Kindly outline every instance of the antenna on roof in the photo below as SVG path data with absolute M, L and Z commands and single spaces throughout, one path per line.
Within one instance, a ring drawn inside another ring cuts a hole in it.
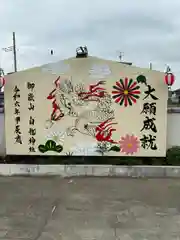
M 124 57 L 124 53 L 120 51 L 118 51 L 118 57 L 121 63 L 122 60 L 123 55 Z
M 150 63 L 149 66 L 150 70 L 152 70 L 152 63 Z

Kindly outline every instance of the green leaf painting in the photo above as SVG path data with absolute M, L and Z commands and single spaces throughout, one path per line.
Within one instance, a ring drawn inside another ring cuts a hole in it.
M 62 152 L 63 148 L 61 145 L 56 145 L 56 142 L 52 140 L 47 140 L 44 146 L 43 144 L 42 144 L 38 146 L 39 151 L 42 153 L 48 152 L 49 151 L 53 151 L 58 153 Z
M 111 151 L 120 152 L 120 147 L 115 145 L 111 147 L 108 151 Z
M 136 80 L 138 81 L 136 82 L 147 85 L 147 80 L 145 76 L 143 75 L 138 75 L 140 76 L 137 76 Z

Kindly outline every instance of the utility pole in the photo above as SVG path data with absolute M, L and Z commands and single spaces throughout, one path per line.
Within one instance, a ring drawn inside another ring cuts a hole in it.
M 14 72 L 17 72 L 17 62 L 16 49 L 16 39 L 15 32 L 13 32 L 13 52 L 14 66 Z
M 2 48 L 3 51 L 8 52 L 13 52 L 13 56 L 14 68 L 14 72 L 17 72 L 17 63 L 16 48 L 16 39 L 15 32 L 13 32 L 12 41 L 13 45 L 11 46 Z

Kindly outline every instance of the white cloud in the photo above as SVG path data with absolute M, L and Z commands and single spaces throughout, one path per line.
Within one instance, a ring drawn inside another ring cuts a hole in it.
M 124 60 L 131 61 L 136 65 L 144 67 L 148 67 L 150 60 L 153 64 L 153 67 L 158 70 L 164 70 L 167 63 L 171 66 L 177 78 L 180 77 L 180 57 L 178 48 L 180 40 L 180 17 L 179 15 L 180 1 L 175 0 L 172 2 L 165 0 L 148 1 L 140 0 L 124 0 L 120 1 L 116 0 L 95 0 L 37 0 L 15 0 L 0 0 L 0 27 L 1 31 L 0 44 L 1 48 L 12 45 L 12 31 L 16 31 L 17 47 L 18 68 L 22 69 L 61 59 L 75 55 L 75 49 L 80 45 L 87 45 L 91 56 L 92 55 L 116 60 L 117 50 L 124 51 Z M 13 71 L 12 53 L 1 53 L 0 62 L 6 71 Z M 50 52 L 50 48 L 54 49 L 55 55 L 51 57 Z M 180 80 L 177 80 L 176 87 L 180 86 Z

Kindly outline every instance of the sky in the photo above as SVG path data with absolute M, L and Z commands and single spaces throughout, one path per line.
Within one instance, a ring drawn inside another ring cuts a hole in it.
M 176 77 L 176 81 L 174 88 L 180 87 L 180 53 L 179 49 L 180 39 L 180 16 L 179 12 L 180 6 L 180 1 L 176 0 L 169 1 L 165 0 L 148 1 L 142 0 L 58 0 L 0 0 L 0 65 L 7 72 L 13 72 L 13 56 L 12 52 L 4 52 L 1 48 L 12 46 L 12 32 L 16 31 L 17 57 L 18 70 L 20 70 L 75 56 L 76 48 L 81 45 L 87 45 L 90 55 L 113 60 L 118 60 L 119 51 L 123 53 L 123 60 L 132 62 L 135 65 L 141 67 L 149 67 L 150 61 L 154 70 L 165 71 L 168 64 Z M 50 56 L 50 49 L 54 49 L 54 55 Z

